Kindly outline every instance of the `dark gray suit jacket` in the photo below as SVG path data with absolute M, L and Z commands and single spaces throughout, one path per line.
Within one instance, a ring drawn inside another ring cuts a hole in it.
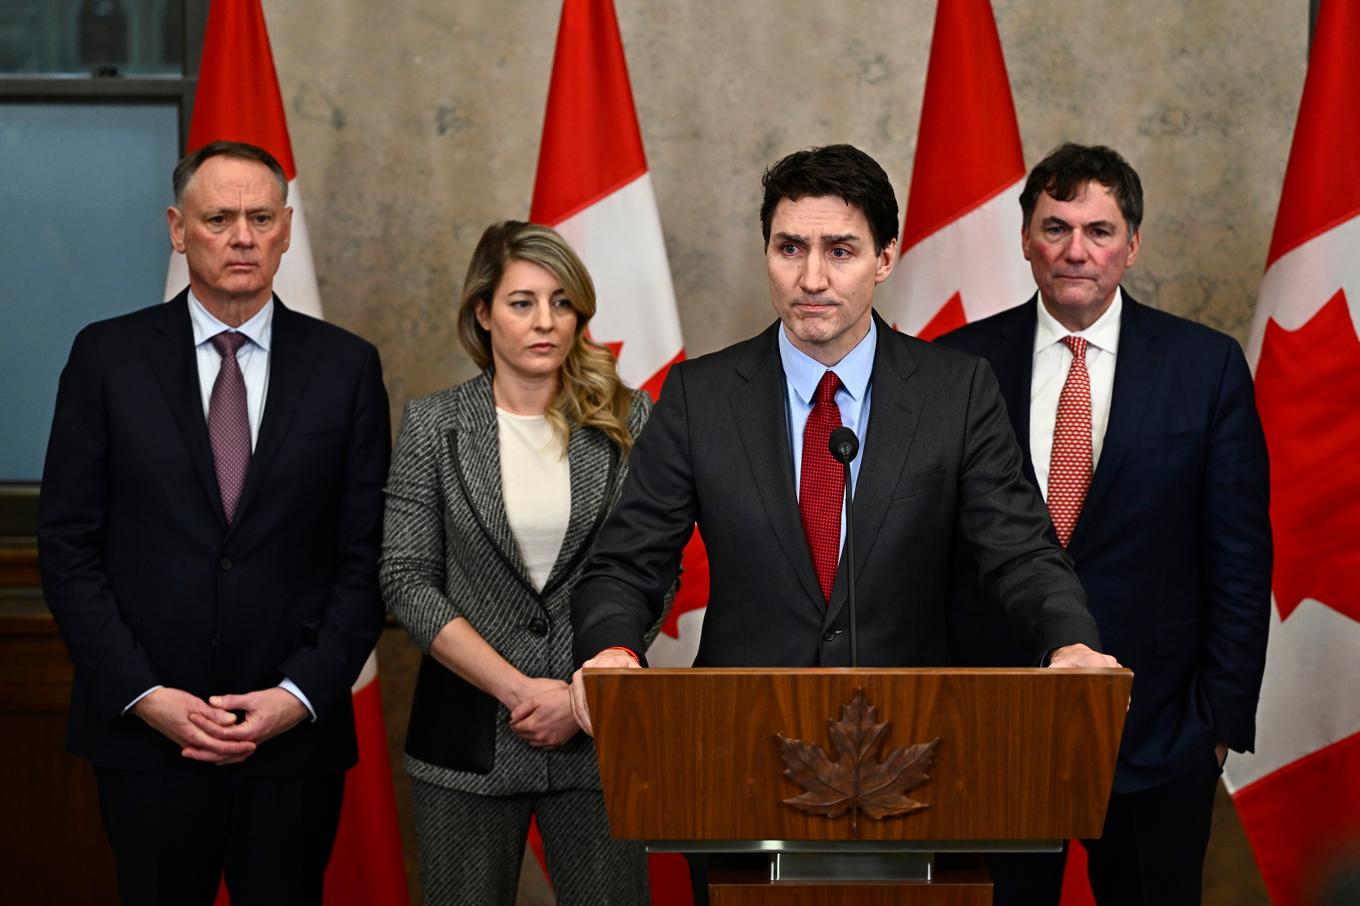
M 710 594 L 696 666 L 840 666 L 849 664 L 844 557 L 829 605 L 819 589 L 799 517 L 787 423 L 785 379 L 777 347 L 778 322 L 758 336 L 713 354 L 678 364 L 669 373 L 660 401 L 634 452 L 620 504 L 601 531 L 572 605 L 577 662 L 618 644 L 642 653 L 642 631 L 655 619 L 677 570 L 683 546 L 697 522 L 707 547 L 711 576 Z M 863 666 L 933 666 L 951 663 L 946 633 L 952 547 L 958 537 L 971 551 L 987 586 L 1003 605 L 1037 661 L 1044 651 L 1079 641 L 1098 648 L 1098 633 L 1068 558 L 1044 536 L 1049 521 L 1039 496 L 1021 474 L 1022 458 L 989 368 L 981 360 L 895 333 L 878 319 L 878 343 L 871 381 L 871 409 L 855 501 L 859 660 Z

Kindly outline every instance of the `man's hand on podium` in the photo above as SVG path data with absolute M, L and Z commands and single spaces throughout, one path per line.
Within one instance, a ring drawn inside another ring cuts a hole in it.
M 1121 666 L 1114 657 L 1097 652 L 1084 644 L 1079 643 L 1056 649 L 1051 655 L 1048 666 L 1052 668 L 1117 668 Z
M 585 733 L 593 737 L 593 729 L 588 709 L 582 670 L 586 668 L 641 668 L 638 661 L 627 649 L 617 648 L 607 648 L 588 660 L 573 675 L 571 685 L 571 702 L 573 714 L 577 722 Z

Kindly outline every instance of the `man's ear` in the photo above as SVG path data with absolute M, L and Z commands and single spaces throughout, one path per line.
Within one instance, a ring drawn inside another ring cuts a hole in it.
M 177 252 L 185 253 L 184 236 L 185 221 L 181 210 L 177 207 L 173 206 L 167 208 L 167 220 L 172 248 Z
M 885 281 L 894 269 L 897 258 L 897 240 L 893 239 L 888 242 L 878 254 L 875 278 L 876 285 Z
M 1126 260 L 1125 267 L 1129 267 L 1133 265 L 1136 258 L 1141 247 L 1141 230 L 1134 232 L 1129 241 L 1129 248 Z

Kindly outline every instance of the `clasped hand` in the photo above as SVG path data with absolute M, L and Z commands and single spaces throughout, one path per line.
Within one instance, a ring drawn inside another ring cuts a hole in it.
M 570 687 L 563 681 L 550 678 L 530 678 L 516 691 L 515 700 L 510 709 L 509 728 L 532 746 L 539 748 L 554 748 L 568 742 L 579 728 L 573 716 L 570 698 Z
M 298 698 L 286 690 L 278 687 L 237 695 L 212 696 L 206 701 L 183 690 L 163 687 L 150 693 L 134 705 L 132 711 L 154 729 L 181 747 L 181 756 L 194 760 L 221 765 L 238 763 L 251 756 L 260 744 L 292 728 L 308 716 L 308 711 Z

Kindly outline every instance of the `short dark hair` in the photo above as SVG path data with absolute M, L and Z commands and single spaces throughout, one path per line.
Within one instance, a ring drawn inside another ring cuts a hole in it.
M 766 170 L 762 179 L 764 194 L 760 212 L 763 238 L 768 247 L 774 210 L 781 199 L 797 201 L 805 197 L 838 197 L 861 210 L 869 223 L 876 253 L 881 253 L 888 244 L 897 238 L 899 228 L 898 207 L 892 187 L 882 167 L 866 153 L 848 144 L 838 144 L 822 147 L 812 147 L 789 154 Z
M 1070 201 L 1094 181 L 1106 187 L 1113 195 L 1126 222 L 1130 239 L 1139 231 L 1143 214 L 1143 198 L 1141 182 L 1137 173 L 1119 153 L 1106 146 L 1086 146 L 1069 142 L 1054 150 L 1030 171 L 1020 198 L 1024 229 L 1028 229 L 1040 193 L 1045 192 L 1058 201 Z
M 173 172 L 172 184 L 176 206 L 180 204 L 184 190 L 202 164 L 213 157 L 222 156 L 259 163 L 269 168 L 277 180 L 281 188 L 283 203 L 287 203 L 288 181 L 285 172 L 276 158 L 263 148 L 243 142 L 215 141 L 188 154 L 180 160 Z

